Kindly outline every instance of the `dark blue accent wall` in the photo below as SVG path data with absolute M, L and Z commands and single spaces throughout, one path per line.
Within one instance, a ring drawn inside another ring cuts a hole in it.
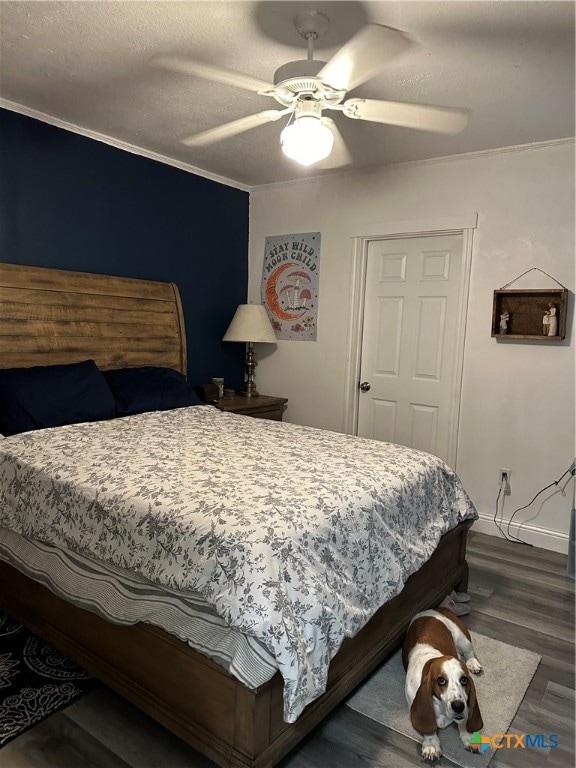
M 0 108 L 0 261 L 22 264 L 174 282 L 180 289 L 187 332 L 189 380 L 193 383 L 206 383 L 214 376 L 223 376 L 228 384 L 238 389 L 242 381 L 243 345 L 220 341 L 238 304 L 247 302 L 249 199 L 248 193 L 107 145 Z

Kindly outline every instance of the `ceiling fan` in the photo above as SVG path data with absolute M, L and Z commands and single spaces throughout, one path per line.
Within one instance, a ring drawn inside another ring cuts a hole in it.
M 308 59 L 287 63 L 276 70 L 273 84 L 242 73 L 198 61 L 185 56 L 170 54 L 153 56 L 151 63 L 155 66 L 235 86 L 274 98 L 284 109 L 268 109 L 198 133 L 182 140 L 186 146 L 202 146 L 231 137 L 260 125 L 290 115 L 288 123 L 281 133 L 281 144 L 284 154 L 304 165 L 311 165 L 330 156 L 332 168 L 352 162 L 335 122 L 322 114 L 324 110 L 336 110 L 350 118 L 450 134 L 458 133 L 466 126 L 467 118 L 464 110 L 373 99 L 351 98 L 344 100 L 347 93 L 376 75 L 391 61 L 415 45 L 412 39 L 397 29 L 375 24 L 367 24 L 345 44 L 327 63 L 313 59 L 313 44 L 329 27 L 329 18 L 319 11 L 306 11 L 295 16 L 294 23 L 299 34 L 308 42 Z

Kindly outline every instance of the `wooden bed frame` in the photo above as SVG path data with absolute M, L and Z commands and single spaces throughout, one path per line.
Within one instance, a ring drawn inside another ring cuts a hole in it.
M 259 689 L 250 690 L 219 666 L 167 633 L 150 625 L 118 626 L 72 605 L 5 563 L 0 563 L 0 606 L 53 644 L 131 702 L 224 768 L 271 768 L 360 683 L 387 656 L 398 647 L 413 613 L 436 605 L 453 589 L 467 589 L 466 538 L 471 522 L 463 523 L 445 535 L 430 560 L 409 578 L 401 594 L 383 606 L 354 638 L 345 640 L 331 665 L 326 692 L 307 707 L 294 725 L 283 722 L 282 680 L 279 673 Z M 0 263 L 0 367 L 22 367 L 94 359 L 101 368 L 146 365 L 170 366 L 186 373 L 186 344 L 178 288 L 172 284 Z

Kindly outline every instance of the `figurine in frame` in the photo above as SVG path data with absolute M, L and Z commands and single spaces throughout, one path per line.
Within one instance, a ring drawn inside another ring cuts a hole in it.
M 558 324 L 557 311 L 555 305 L 549 302 L 547 311 L 548 317 L 548 327 L 547 336 L 556 336 L 558 331 Z
M 542 322 L 543 324 L 542 333 L 545 337 L 549 335 L 550 313 L 549 309 L 546 309 L 544 313 L 543 319 Z
M 499 330 L 500 334 L 508 334 L 508 324 L 510 317 L 510 312 L 505 312 L 500 315 Z

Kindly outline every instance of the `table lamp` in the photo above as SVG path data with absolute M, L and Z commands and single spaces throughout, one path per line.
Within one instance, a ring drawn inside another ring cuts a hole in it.
M 240 304 L 237 309 L 233 318 L 222 340 L 247 343 L 245 364 L 246 378 L 243 391 L 239 394 L 248 397 L 258 397 L 254 378 L 255 369 L 258 364 L 254 358 L 253 343 L 275 343 L 277 340 L 273 329 L 264 306 L 252 304 Z

